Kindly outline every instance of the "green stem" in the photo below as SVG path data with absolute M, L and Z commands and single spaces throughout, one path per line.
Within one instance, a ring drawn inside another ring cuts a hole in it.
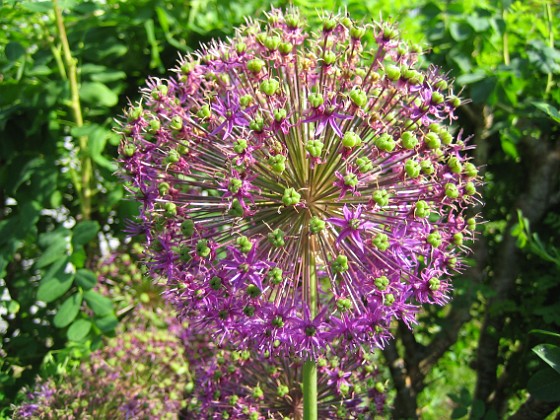
M 550 2 L 545 2 L 545 9 L 548 28 L 549 36 L 549 40 L 548 38 L 550 48 L 554 48 L 554 40 L 553 21 L 553 17 L 552 8 Z M 544 97 L 547 98 L 552 88 L 553 84 L 553 77 L 552 72 L 549 72 L 547 76 L 547 82 L 545 90 L 545 94 Z
M 303 369 L 303 420 L 318 420 L 317 384 L 317 362 L 310 358 L 304 362 Z M 317 279 L 316 272 L 315 249 L 315 237 L 311 236 L 309 247 L 309 300 L 311 316 L 313 319 L 317 313 Z
M 317 395 L 317 363 L 313 360 L 308 360 L 304 362 L 303 369 L 303 420 L 318 420 Z
M 70 89 L 71 98 L 70 107 L 75 126 L 81 128 L 84 124 L 79 94 L 79 89 L 77 73 L 76 61 L 72 56 L 65 28 L 61 9 L 58 4 L 58 0 L 53 0 L 53 6 L 59 38 L 62 48 L 63 58 Z M 93 167 L 88 151 L 88 136 L 81 136 L 78 138 L 80 151 L 79 152 L 81 163 L 81 176 L 80 183 L 75 183 L 74 187 L 79 195 L 82 218 L 87 220 L 91 218 L 92 196 L 92 191 L 91 187 Z

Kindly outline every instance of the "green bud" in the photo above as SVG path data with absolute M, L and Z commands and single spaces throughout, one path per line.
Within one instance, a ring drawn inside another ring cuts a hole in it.
M 426 239 L 429 244 L 433 247 L 436 248 L 440 246 L 442 242 L 441 234 L 437 231 L 433 231 L 428 235 Z
M 252 284 L 248 286 L 246 290 L 247 295 L 253 298 L 259 297 L 260 296 L 262 292 L 261 291 L 256 285 Z
M 283 204 L 286 206 L 290 206 L 298 204 L 300 202 L 301 196 L 294 188 L 290 187 L 290 188 L 285 189 L 282 199 Z
M 410 178 L 418 178 L 420 174 L 421 170 L 421 166 L 418 162 L 413 159 L 407 159 L 404 166 L 405 170 L 405 171 Z
M 392 136 L 386 133 L 385 133 L 378 137 L 374 140 L 374 144 L 381 150 L 386 152 L 390 152 L 394 150 L 396 143 Z
M 185 237 L 190 237 L 193 235 L 194 231 L 194 227 L 195 225 L 193 221 L 189 219 L 183 221 L 180 228 L 182 233 Z
M 230 405 L 235 406 L 237 403 L 239 399 L 239 396 L 235 395 L 231 395 L 228 399 Z
M 247 69 L 251 72 L 256 74 L 260 72 L 265 65 L 265 63 L 262 59 L 256 58 L 252 59 L 247 62 Z
M 478 175 L 478 171 L 475 165 L 470 162 L 466 162 L 463 166 L 463 170 L 465 175 L 469 178 L 473 178 L 477 176 Z
M 352 39 L 356 40 L 360 40 L 365 34 L 366 30 L 364 27 L 359 26 L 355 26 L 350 29 L 350 35 Z
M 279 109 L 274 111 L 274 117 L 275 121 L 280 122 L 284 121 L 286 119 L 287 115 L 287 111 L 284 109 Z
M 245 236 L 241 236 L 236 239 L 236 244 L 237 246 L 241 252 L 246 253 L 250 252 L 253 246 L 253 243 Z
M 161 182 L 158 186 L 158 188 L 160 195 L 165 195 L 169 192 L 170 188 L 170 184 L 166 182 Z
M 462 233 L 458 232 L 453 235 L 453 240 L 454 244 L 458 246 L 462 246 L 463 245 L 464 237 Z
M 331 265 L 333 272 L 337 273 L 341 273 L 346 272 L 349 268 L 348 262 L 348 258 L 344 255 L 338 255 Z
M 244 307 L 243 312 L 246 316 L 251 317 L 254 315 L 255 311 L 255 306 L 252 305 L 248 305 Z
M 420 163 L 421 168 L 423 173 L 427 175 L 432 175 L 435 171 L 435 169 L 431 160 L 425 160 Z
M 471 231 L 474 231 L 476 228 L 476 220 L 473 218 L 469 218 L 467 221 L 467 229 Z
M 385 68 L 385 73 L 388 79 L 392 81 L 395 81 L 399 79 L 401 75 L 401 72 L 399 67 L 394 65 L 387 65 Z
M 239 42 L 235 45 L 236 51 L 239 55 L 240 54 L 244 53 L 247 49 L 247 44 L 243 42 Z
M 239 101 L 242 108 L 246 108 L 252 104 L 253 100 L 253 96 L 252 96 L 249 94 L 248 94 L 240 97 Z
M 323 55 L 323 60 L 324 64 L 328 66 L 333 64 L 336 60 L 336 54 L 333 52 L 329 50 L 327 51 L 325 51 Z
M 350 309 L 352 305 L 351 300 L 347 298 L 341 298 L 336 301 L 337 309 L 342 312 L 346 311 Z
M 233 199 L 231 207 L 228 213 L 235 217 L 241 217 L 244 215 L 244 211 L 242 206 L 238 199 Z
M 373 202 L 374 200 L 378 206 L 382 207 L 387 206 L 389 202 L 390 195 L 389 194 L 385 189 L 380 189 L 382 190 L 377 190 L 373 192 L 372 196 Z
M 381 251 L 386 251 L 389 247 L 390 246 L 389 239 L 388 235 L 384 233 L 377 233 L 372 239 L 372 245 L 374 246 Z
M 269 233 L 268 234 L 268 239 L 273 246 L 277 247 L 281 247 L 285 245 L 284 234 L 284 232 L 280 229 L 278 228 L 273 231 Z
M 136 150 L 136 146 L 133 144 L 127 143 L 129 144 L 124 145 L 123 149 L 123 154 L 127 157 L 131 157 L 135 154 Z
M 443 130 L 440 134 L 439 132 L 439 136 L 441 140 L 444 145 L 448 145 L 452 143 L 453 139 L 453 136 L 447 130 Z
M 216 276 L 214 276 L 210 281 L 210 287 L 214 290 L 218 290 L 221 288 L 222 284 L 222 280 L 220 277 Z
M 310 140 L 305 143 L 305 148 L 308 153 L 313 157 L 317 158 L 321 155 L 324 144 L 322 141 L 318 140 Z
M 173 149 L 172 149 L 170 150 L 169 150 L 168 154 L 165 159 L 165 163 L 170 164 L 179 162 L 180 158 L 180 155 L 177 150 Z
M 430 149 L 436 149 L 440 148 L 441 144 L 441 140 L 438 135 L 434 132 L 429 132 L 425 137 L 424 142 L 425 140 L 426 146 Z
M 385 393 L 385 386 L 380 382 L 376 382 L 374 386 L 375 390 L 380 393 Z
M 425 201 L 423 200 L 419 200 L 416 204 L 414 213 L 416 217 L 421 218 L 426 218 L 430 215 L 431 211 L 429 204 Z
M 279 45 L 278 50 L 279 50 L 281 54 L 285 55 L 289 54 L 293 50 L 293 46 L 291 43 L 287 42 L 283 42 Z
M 308 98 L 309 102 L 313 108 L 317 108 L 323 104 L 324 103 L 324 99 L 322 95 L 318 93 L 311 93 Z
M 476 188 L 474 184 L 475 183 L 468 181 L 464 186 L 464 190 L 465 194 L 469 195 L 473 195 L 476 194 Z
M 359 183 L 357 175 L 353 173 L 349 173 L 344 176 L 344 184 L 351 187 L 354 187 Z
M 380 276 L 374 280 L 374 284 L 377 289 L 381 291 L 382 291 L 386 290 L 390 283 L 389 279 L 385 276 Z
M 458 198 L 460 194 L 457 185 L 456 185 L 452 183 L 447 183 L 444 188 L 445 188 L 445 195 L 449 198 L 453 199 Z
M 155 118 L 153 119 L 151 119 L 149 123 L 148 130 L 150 133 L 154 133 L 158 131 L 161 127 L 161 123 L 159 119 Z
M 253 398 L 256 398 L 260 399 L 264 397 L 264 393 L 260 387 L 258 386 L 257 385 L 254 389 L 252 394 Z
M 233 194 L 237 194 L 242 186 L 243 181 L 237 178 L 232 178 L 229 183 L 228 186 L 228 190 Z
M 211 105 L 205 104 L 198 110 L 197 115 L 199 118 L 204 119 L 209 118 L 211 115 L 211 110 L 210 106 Z
M 175 203 L 170 202 L 166 202 L 164 205 L 165 215 L 170 217 L 175 216 L 176 216 L 177 212 L 177 207 Z
M 361 145 L 362 141 L 359 135 L 351 131 L 349 131 L 344 134 L 342 141 L 343 146 L 349 148 L 358 147 Z
M 142 116 L 142 112 L 144 112 L 144 111 L 141 106 L 139 106 L 132 108 L 128 113 L 128 117 L 129 121 L 135 121 Z
M 344 383 L 342 383 L 339 387 L 339 389 L 341 393 L 343 396 L 348 394 L 349 390 L 350 390 L 350 386 L 348 384 Z
M 365 173 L 369 172 L 374 169 L 373 168 L 373 164 L 371 160 L 369 158 L 365 157 L 360 157 L 356 159 L 356 163 L 358 167 L 359 172 L 361 173 Z
M 448 165 L 452 173 L 459 174 L 463 171 L 463 167 L 459 158 L 455 156 L 451 156 L 448 161 Z
M 445 80 L 441 79 L 435 85 L 436 89 L 440 90 L 444 90 L 448 88 L 448 84 Z
M 283 155 L 279 154 L 276 155 L 272 156 L 269 157 L 268 162 L 273 172 L 278 175 L 282 174 L 286 167 L 285 163 L 287 158 Z
M 276 94 L 279 90 L 280 86 L 279 82 L 275 79 L 266 79 L 261 82 L 260 87 L 261 92 L 262 92 L 268 96 L 272 96 Z
M 153 99 L 157 100 L 164 96 L 166 96 L 168 93 L 168 86 L 166 85 L 159 85 L 152 91 L 151 95 Z
M 271 51 L 277 50 L 282 40 L 279 36 L 267 36 L 264 40 L 264 46 Z
M 277 391 L 277 395 L 282 398 L 289 394 L 289 387 L 285 385 L 278 385 Z
M 368 98 L 366 92 L 359 88 L 355 87 L 350 91 L 349 97 L 350 96 L 351 101 L 357 106 L 361 108 L 365 107 L 368 101 Z
M 447 100 L 454 108 L 458 108 L 461 104 L 461 99 L 455 96 L 449 96 L 447 99 Z
M 283 270 L 277 267 L 273 267 L 268 273 L 267 276 L 269 280 L 273 285 L 277 285 L 281 283 L 283 280 Z
M 323 29 L 325 32 L 329 32 L 333 30 L 336 26 L 337 23 L 335 19 L 333 18 L 324 17 L 322 21 L 323 25 Z
M 416 136 L 412 132 L 408 131 L 402 133 L 400 140 L 401 140 L 401 144 L 405 149 L 410 150 L 414 149 L 417 145 L 418 144 L 418 140 Z
M 439 104 L 443 103 L 445 99 L 443 95 L 440 92 L 434 91 L 431 96 L 431 102 L 435 104 Z
M 391 293 L 389 293 L 383 296 L 384 300 L 384 305 L 387 306 L 392 306 L 392 305 L 395 301 L 395 296 Z
M 202 258 L 206 258 L 210 255 L 211 251 L 210 247 L 208 245 L 208 240 L 203 239 L 199 239 L 197 243 L 196 248 L 196 252 L 198 256 Z
M 237 139 L 234 144 L 234 150 L 237 154 L 241 154 L 247 149 L 248 145 L 247 140 L 243 139 Z
M 299 16 L 295 14 L 290 13 L 285 16 L 285 21 L 288 28 L 293 29 L 297 29 L 300 25 L 301 22 Z
M 264 120 L 262 116 L 257 114 L 251 122 L 250 121 L 249 128 L 252 130 L 259 133 L 263 131 L 264 127 Z
M 172 130 L 176 131 L 180 131 L 183 127 L 183 122 L 182 118 L 178 115 L 175 115 L 171 120 L 169 126 Z
M 285 324 L 285 323 L 282 317 L 278 315 L 272 321 L 272 325 L 277 328 L 282 328 Z
M 429 287 L 432 291 L 436 291 L 439 290 L 441 284 L 439 279 L 435 278 L 430 278 L 428 282 L 429 283 Z
M 325 221 L 321 219 L 317 216 L 313 216 L 310 221 L 309 229 L 312 234 L 316 234 L 320 232 L 324 229 L 326 225 Z

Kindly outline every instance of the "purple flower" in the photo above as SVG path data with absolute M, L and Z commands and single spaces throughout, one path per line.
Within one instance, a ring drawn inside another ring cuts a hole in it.
M 340 351 L 368 346 L 381 347 L 392 336 L 389 327 L 395 319 L 412 325 L 423 303 L 444 304 L 448 299 L 451 276 L 461 270 L 469 242 L 474 239 L 476 220 L 465 216 L 477 202 L 478 174 L 468 155 L 471 145 L 444 125 L 460 104 L 445 76 L 434 67 L 422 72 L 417 64 L 418 51 L 399 42 L 395 28 L 383 23 L 361 25 L 346 18 L 327 16 L 322 32 L 307 28 L 295 9 L 270 11 L 268 23 L 251 22 L 227 42 L 214 42 L 181 59 L 169 80 L 151 79 L 140 102 L 126 111 L 122 121 L 121 166 L 130 190 L 141 203 L 139 222 L 148 239 L 147 250 L 151 275 L 167 278 L 166 296 L 192 325 L 206 328 L 221 342 L 281 354 L 322 354 L 341 334 Z M 369 30 L 376 41 L 369 44 L 362 35 Z

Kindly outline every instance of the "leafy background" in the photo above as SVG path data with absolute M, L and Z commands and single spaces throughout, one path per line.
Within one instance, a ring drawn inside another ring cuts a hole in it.
M 71 374 L 80 382 L 80 367 L 90 362 L 92 353 L 108 347 L 111 339 L 137 327 L 131 319 L 140 316 L 156 328 L 168 328 L 157 289 L 132 262 L 139 251 L 125 239 L 125 221 L 135 215 L 136 205 L 125 199 L 123 187 L 114 174 L 118 137 L 113 133 L 114 119 L 136 97 L 148 74 L 162 78 L 178 56 L 215 37 L 226 37 L 248 16 L 262 16 L 272 3 L 260 0 L 234 1 L 109 0 L 103 1 L 0 1 L 0 326 L 0 414 L 6 418 L 24 395 L 21 391 L 41 378 L 54 380 Z M 414 333 L 396 325 L 396 340 L 378 355 L 390 395 L 388 411 L 396 418 L 433 418 L 514 419 L 555 417 L 560 397 L 560 293 L 560 175 L 560 48 L 560 8 L 554 1 L 426 0 L 393 1 L 326 0 L 321 2 L 293 0 L 311 25 L 317 22 L 317 8 L 346 11 L 357 20 L 385 19 L 397 23 L 406 39 L 425 47 L 424 66 L 435 64 L 455 79 L 456 87 L 470 102 L 461 107 L 456 125 L 478 145 L 474 157 L 484 174 L 484 205 L 477 209 L 484 219 L 469 271 L 456 280 L 453 304 L 443 309 L 427 309 Z M 287 1 L 275 1 L 274 5 L 286 7 Z

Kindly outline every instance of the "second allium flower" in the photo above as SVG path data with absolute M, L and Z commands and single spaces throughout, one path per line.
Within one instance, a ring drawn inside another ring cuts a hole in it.
M 392 319 L 412 323 L 421 304 L 447 302 L 450 274 L 461 269 L 466 247 L 462 244 L 473 237 L 475 222 L 464 215 L 476 200 L 477 170 L 465 155 L 466 145 L 443 126 L 460 102 L 437 69 L 417 70 L 418 51 L 397 40 L 395 30 L 387 24 L 359 25 L 345 17 L 325 17 L 322 29 L 310 34 L 295 9 L 284 13 L 273 9 L 265 25 L 250 22 L 229 41 L 213 43 L 183 58 L 169 80 L 150 79 L 140 103 L 128 110 L 122 128 L 121 161 L 133 193 L 141 202 L 140 227 L 147 235 L 147 250 L 151 273 L 168 278 L 168 295 L 181 313 L 202 328 L 208 328 L 217 339 L 270 352 L 319 353 L 336 341 L 342 351 L 365 345 L 382 346 L 389 337 Z M 367 33 L 373 35 L 374 42 L 365 43 Z

